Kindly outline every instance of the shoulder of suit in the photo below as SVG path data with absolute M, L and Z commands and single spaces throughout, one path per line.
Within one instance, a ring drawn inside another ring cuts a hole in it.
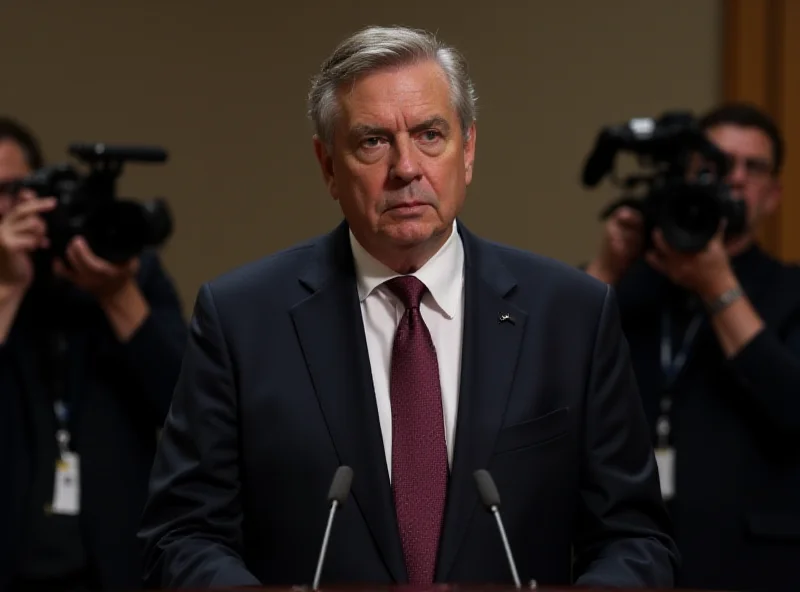
M 248 292 L 254 288 L 278 284 L 282 281 L 296 278 L 298 271 L 306 262 L 325 237 L 319 236 L 240 265 L 215 277 L 205 284 L 216 294 Z
M 478 239 L 493 252 L 515 277 L 520 284 L 527 285 L 540 288 L 547 284 L 558 288 L 573 289 L 590 293 L 605 295 L 608 290 L 608 285 L 588 274 L 582 269 L 550 256 L 539 254 L 504 244 L 483 239 Z

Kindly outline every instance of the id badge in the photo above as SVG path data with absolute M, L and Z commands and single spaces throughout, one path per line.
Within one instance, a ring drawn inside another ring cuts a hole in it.
M 658 447 L 655 451 L 657 465 L 661 488 L 661 492 L 663 500 L 669 500 L 673 498 L 675 494 L 675 450 L 671 447 Z
M 80 475 L 79 458 L 77 454 L 69 451 L 64 451 L 56 464 L 53 501 L 51 507 L 51 513 L 56 514 L 75 516 L 80 513 Z

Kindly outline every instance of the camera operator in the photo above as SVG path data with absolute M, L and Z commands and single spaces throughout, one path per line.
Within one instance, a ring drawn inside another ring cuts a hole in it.
M 156 256 L 148 252 L 123 265 L 114 265 L 97 257 L 82 237 L 73 238 L 66 251 L 65 261 L 39 258 L 49 241 L 43 214 L 55 208 L 56 198 L 40 198 L 25 190 L 16 194 L 0 189 L 0 463 L 0 474 L 5 476 L 0 492 L 0 589 L 27 590 L 133 589 L 141 587 L 139 551 L 135 537 L 157 439 L 157 430 L 163 423 L 180 366 L 187 331 L 177 295 Z M 37 140 L 16 121 L 0 119 L 0 183 L 19 181 L 43 164 Z
M 674 521 L 675 535 L 684 562 L 678 586 L 696 588 L 780 590 L 797 589 L 800 581 L 794 570 L 800 561 L 800 269 L 780 263 L 757 246 L 756 227 L 777 208 L 781 197 L 780 173 L 784 150 L 781 135 L 771 118 L 747 104 L 727 104 L 712 111 L 699 121 L 707 138 L 727 155 L 731 166 L 725 178 L 734 198 L 745 201 L 747 214 L 745 231 L 733 237 L 721 231 L 699 252 L 679 252 L 668 245 L 660 228 L 653 231 L 652 246 L 644 254 L 643 217 L 633 208 L 621 207 L 607 219 L 601 249 L 585 271 L 615 286 L 641 392 L 657 450 L 662 489 Z

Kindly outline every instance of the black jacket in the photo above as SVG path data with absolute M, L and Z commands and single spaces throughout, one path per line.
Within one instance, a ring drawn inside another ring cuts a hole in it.
M 682 374 L 673 388 L 671 443 L 676 451 L 676 495 L 669 505 L 683 562 L 679 586 L 725 589 L 800 590 L 796 566 L 800 561 L 800 268 L 781 264 L 755 247 L 733 260 L 734 269 L 749 298 L 767 326 L 732 360 L 726 360 L 707 318 L 703 322 Z M 647 266 L 639 263 L 617 286 L 624 330 L 631 347 L 634 366 L 653 435 L 660 411 L 662 370 L 660 360 L 662 310 L 670 308 L 673 319 L 681 319 L 687 297 Z M 676 335 L 675 350 L 681 344 Z
M 155 255 L 144 255 L 141 262 L 140 286 L 152 312 L 129 342 L 122 344 L 116 339 L 103 312 L 90 297 L 73 289 L 68 298 L 69 342 L 68 359 L 70 384 L 72 441 L 81 459 L 81 528 L 85 550 L 105 588 L 126 589 L 141 587 L 141 570 L 135 533 L 146 496 L 148 478 L 156 445 L 156 434 L 166 415 L 179 370 L 187 331 L 176 292 Z M 44 392 L 48 371 L 37 356 L 41 316 L 29 291 L 6 341 L 0 348 L 0 472 L 5 483 L 0 489 L 0 589 L 4 589 L 15 575 L 21 548 L 29 529 L 28 509 L 37 454 L 28 398 L 34 393 Z

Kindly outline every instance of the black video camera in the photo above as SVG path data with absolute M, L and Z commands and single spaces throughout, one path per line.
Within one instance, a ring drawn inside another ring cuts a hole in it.
M 636 154 L 640 163 L 656 168 L 655 172 L 649 175 L 632 175 L 620 181 L 614 176 L 617 185 L 622 185 L 626 193 L 602 211 L 600 219 L 605 219 L 621 206 L 629 206 L 639 211 L 644 219 L 645 245 L 649 249 L 653 228 L 660 228 L 667 243 L 676 250 L 687 252 L 701 252 L 718 231 L 724 219 L 726 238 L 740 234 L 746 228 L 746 206 L 742 200 L 733 199 L 724 180 L 730 167 L 728 157 L 708 139 L 691 113 L 679 111 L 665 113 L 658 118 L 635 118 L 622 125 L 605 127 L 601 131 L 583 169 L 582 181 L 585 186 L 594 187 L 614 168 L 616 155 L 620 150 Z M 646 187 L 643 195 L 637 195 L 634 190 L 642 186 Z
M 41 197 L 56 197 L 57 207 L 42 215 L 47 225 L 50 244 L 48 255 L 63 258 L 65 250 L 71 239 L 78 235 L 84 236 L 95 255 L 113 263 L 122 263 L 140 254 L 145 248 L 162 246 L 171 235 L 173 228 L 172 216 L 165 199 L 157 198 L 147 202 L 141 202 L 131 199 L 120 199 L 117 195 L 117 181 L 126 162 L 163 163 L 167 160 L 167 152 L 159 147 L 106 145 L 102 143 L 76 143 L 69 146 L 69 153 L 87 165 L 90 171 L 83 175 L 69 163 L 40 168 L 16 184 L 16 189 L 30 189 Z

